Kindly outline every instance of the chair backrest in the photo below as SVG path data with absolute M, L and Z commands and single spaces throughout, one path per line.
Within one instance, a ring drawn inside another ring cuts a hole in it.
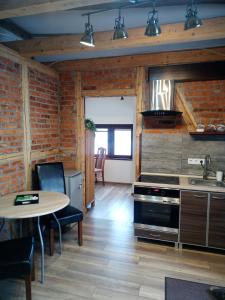
M 54 163 L 49 163 L 37 164 L 35 167 L 37 177 L 37 181 L 39 190 L 60 192 L 65 194 L 66 191 L 65 184 L 64 170 L 62 162 L 52 162 Z
M 0 244 L 0 279 L 5 279 L 10 277 L 15 278 L 27 275 L 31 272 L 33 259 L 34 243 L 34 237 L 23 237 L 19 238 L 10 240 L 1 241 Z
M 97 152 L 95 164 L 95 168 L 99 169 L 103 169 L 104 167 L 105 160 L 106 156 L 106 149 L 102 147 L 99 147 Z

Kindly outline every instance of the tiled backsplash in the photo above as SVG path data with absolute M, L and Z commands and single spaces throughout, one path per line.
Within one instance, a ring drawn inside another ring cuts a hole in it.
M 193 137 L 187 133 L 165 134 L 143 133 L 142 138 L 142 172 L 171 173 L 202 175 L 202 167 L 198 165 L 188 165 L 188 158 L 204 158 L 206 154 L 210 154 L 212 161 L 211 166 L 213 170 L 223 170 L 225 173 L 225 136 L 203 137 Z

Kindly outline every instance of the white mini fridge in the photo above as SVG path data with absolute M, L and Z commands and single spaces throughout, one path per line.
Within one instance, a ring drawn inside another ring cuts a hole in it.
M 80 171 L 74 170 L 65 169 L 64 172 L 65 176 L 66 192 L 66 193 L 69 197 L 71 201 L 71 203 L 70 204 L 80 210 L 83 211 L 83 207 L 82 190 L 82 175 Z

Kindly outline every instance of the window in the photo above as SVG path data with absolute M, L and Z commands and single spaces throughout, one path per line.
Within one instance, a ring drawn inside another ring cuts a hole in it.
M 102 147 L 106 148 L 106 152 L 107 156 L 108 157 L 112 159 L 132 159 L 132 143 L 133 129 L 133 125 L 107 125 L 98 124 L 96 125 L 95 144 L 95 155 L 97 152 L 98 147 Z
M 106 154 L 108 154 L 108 129 L 106 128 L 97 128 L 96 126 L 95 143 L 95 154 L 96 154 L 99 147 L 103 147 L 106 148 Z

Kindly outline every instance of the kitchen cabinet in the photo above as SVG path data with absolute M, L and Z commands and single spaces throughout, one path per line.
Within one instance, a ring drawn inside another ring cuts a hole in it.
M 191 191 L 181 191 L 181 197 L 180 220 L 180 242 L 183 243 L 205 246 L 207 245 L 207 214 L 209 197 L 207 192 Z
M 82 176 L 80 171 L 74 170 L 65 170 L 65 179 L 66 189 L 66 193 L 70 199 L 70 204 L 80 210 L 83 211 L 83 206 L 82 187 Z
M 208 245 L 210 247 L 221 248 L 225 249 L 225 193 L 211 193 L 210 202 L 209 223 Z

